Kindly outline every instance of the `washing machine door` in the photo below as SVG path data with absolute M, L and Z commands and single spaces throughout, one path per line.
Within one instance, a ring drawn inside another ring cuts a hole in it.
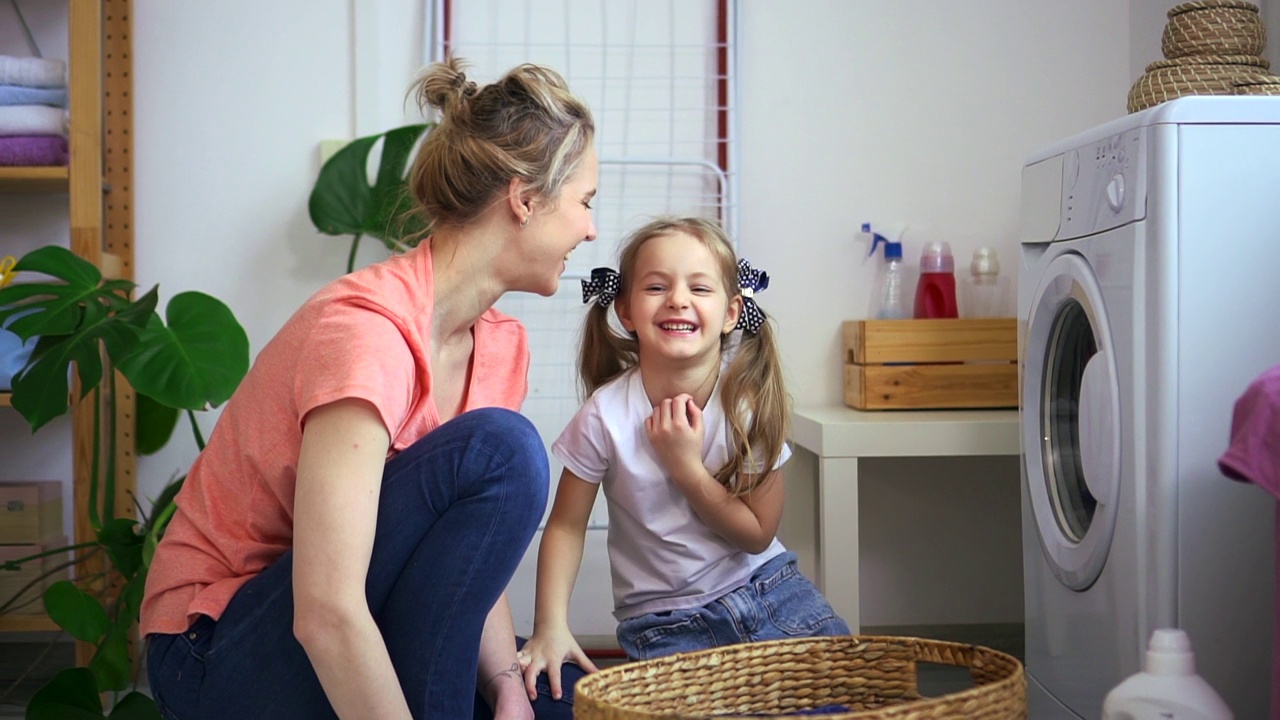
M 1068 587 L 1082 592 L 1094 583 L 1104 567 L 1114 535 L 1120 476 L 1120 416 L 1117 365 L 1106 311 L 1097 277 L 1087 261 L 1074 251 L 1055 256 L 1041 275 L 1028 311 L 1021 392 L 1023 450 L 1028 491 L 1042 548 L 1056 577 Z

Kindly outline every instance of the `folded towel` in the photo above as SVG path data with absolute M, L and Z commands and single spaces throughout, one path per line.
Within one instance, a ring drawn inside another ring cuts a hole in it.
M 67 90 L 63 88 L 37 88 L 14 85 L 0 85 L 0 105 L 42 105 L 62 107 L 66 107 L 68 100 Z
M 40 105 L 22 105 L 6 106 L 0 105 L 0 136 L 37 135 L 67 135 L 67 113 L 64 109 Z
M 67 87 L 66 63 L 62 60 L 30 57 L 16 57 L 0 55 L 0 84 L 33 87 Z
M 30 135 L 22 136 L 0 137 L 0 166 L 64 166 L 68 164 L 68 144 L 66 138 L 58 135 Z

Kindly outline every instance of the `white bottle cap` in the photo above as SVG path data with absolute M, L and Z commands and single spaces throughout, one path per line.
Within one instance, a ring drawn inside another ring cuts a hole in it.
M 987 246 L 977 248 L 974 252 L 970 266 L 971 274 L 978 275 L 998 275 L 1000 268 L 998 257 L 995 249 Z
M 1144 668 L 1147 673 L 1166 676 L 1189 676 L 1195 674 L 1194 656 L 1189 638 L 1183 630 L 1169 628 L 1161 628 L 1154 631 L 1149 642 Z

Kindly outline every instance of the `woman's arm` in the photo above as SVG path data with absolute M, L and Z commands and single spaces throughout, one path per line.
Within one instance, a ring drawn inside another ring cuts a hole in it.
M 687 394 L 659 403 L 646 421 L 646 432 L 664 467 L 700 519 L 722 538 L 745 552 L 758 553 L 767 549 L 775 537 L 781 520 L 785 492 L 779 471 L 771 470 L 749 494 L 735 498 L 714 477 L 701 462 L 701 451 L 704 434 L 701 410 Z M 744 482 L 753 481 L 754 477 L 743 477 Z
M 493 711 L 495 720 L 525 718 L 532 720 L 533 715 L 532 707 L 526 695 L 515 647 L 515 633 L 507 595 L 503 593 L 488 615 L 481 637 L 477 683 L 482 695 Z
M 316 408 L 305 419 L 294 504 L 293 579 L 295 606 L 294 633 L 309 657 L 330 703 L 341 718 L 412 718 L 382 637 L 368 607 L 364 588 L 373 545 L 381 483 L 390 438 L 373 405 L 350 398 Z
M 534 631 L 524 649 L 528 662 L 524 669 L 525 685 L 531 699 L 535 697 L 535 683 L 539 672 L 547 671 L 553 698 L 558 699 L 562 696 L 560 665 L 568 659 L 589 672 L 597 670 L 572 636 L 567 619 L 570 598 L 581 564 L 586 529 L 599 487 L 597 483 L 587 482 L 565 468 L 559 481 L 555 500 L 540 543 L 537 574 Z

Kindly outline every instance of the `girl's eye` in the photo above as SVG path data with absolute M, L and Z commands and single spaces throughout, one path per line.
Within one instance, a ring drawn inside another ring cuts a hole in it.
M 646 286 L 645 290 L 649 292 L 662 292 L 664 289 L 664 287 L 659 285 L 650 285 Z
M 700 287 L 694 287 L 693 290 L 695 293 L 702 294 L 707 294 L 713 291 L 710 289 L 712 288 L 699 286 Z

